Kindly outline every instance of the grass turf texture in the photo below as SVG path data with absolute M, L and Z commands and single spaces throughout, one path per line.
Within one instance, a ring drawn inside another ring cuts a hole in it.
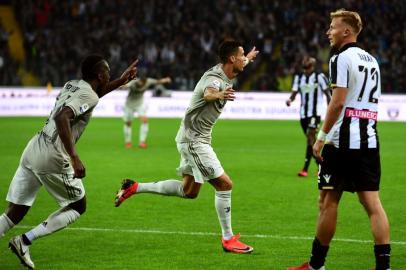
M 121 119 L 94 118 L 90 123 L 77 146 L 80 156 L 86 167 L 87 175 L 84 181 L 89 205 L 86 214 L 67 229 L 37 241 L 31 248 L 31 256 L 38 269 L 280 269 L 299 264 L 308 259 L 317 216 L 317 198 L 316 166 L 313 161 L 308 179 L 295 176 L 303 164 L 305 149 L 305 140 L 298 121 L 250 121 L 220 120 L 213 131 L 213 146 L 226 171 L 234 181 L 233 196 L 233 229 L 235 233 L 241 232 L 243 241 L 254 246 L 254 253 L 250 255 L 240 255 L 223 253 L 220 242 L 220 229 L 214 207 L 214 192 L 209 184 L 204 185 L 197 200 L 190 200 L 146 194 L 136 195 L 117 208 L 113 207 L 113 199 L 122 179 L 127 177 L 147 181 L 176 178 L 175 169 L 178 165 L 179 159 L 174 140 L 180 119 L 150 119 L 149 149 L 124 149 Z M 406 145 L 404 138 L 406 131 L 406 123 L 379 123 L 381 144 L 382 172 L 381 197 L 391 223 L 391 239 L 398 242 L 392 245 L 392 269 L 403 269 L 406 265 L 406 219 L 404 201 L 406 194 L 404 179 L 405 175 Z M 332 242 L 326 265 L 327 269 L 371 269 L 374 265 L 373 242 L 352 242 L 351 240 L 372 240 L 368 219 L 357 199 L 356 195 L 345 193 L 340 204 L 336 240 Z M 0 118 L 0 172 L 0 197 L 5 198 L 9 184 L 17 167 L 22 151 L 32 135 L 42 127 L 46 118 Z M 7 233 L 0 241 L 0 269 L 21 269 L 19 261 L 7 248 L 8 241 L 13 235 L 20 234 L 41 222 L 58 207 L 51 197 L 42 189 L 33 207 L 20 225 Z M 138 123 L 134 123 L 134 144 L 138 138 Z M 6 205 L 4 199 L 0 204 L 2 212 Z M 210 234 L 187 234 L 199 232 Z M 87 231 L 82 228 L 93 228 Z

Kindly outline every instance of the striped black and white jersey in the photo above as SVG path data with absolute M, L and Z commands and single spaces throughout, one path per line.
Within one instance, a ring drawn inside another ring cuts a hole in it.
M 339 87 L 347 88 L 348 91 L 343 109 L 337 121 L 328 135 L 327 139 L 332 142 L 337 147 L 343 149 L 359 149 L 378 148 L 379 145 L 376 126 L 378 113 L 378 102 L 381 92 L 380 70 L 376 59 L 364 50 L 358 47 L 356 43 L 351 43 L 346 45 L 336 54 L 332 56 L 329 63 L 330 75 L 330 80 L 332 89 Z
M 301 119 L 311 117 L 320 116 L 323 99 L 324 90 L 328 89 L 328 82 L 327 77 L 322 73 L 318 73 L 314 72 L 309 75 L 303 73 L 295 75 L 293 80 L 292 91 L 299 92 L 301 96 L 301 100 L 300 115 Z

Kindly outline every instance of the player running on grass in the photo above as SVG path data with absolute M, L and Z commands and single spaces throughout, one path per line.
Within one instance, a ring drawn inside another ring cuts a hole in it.
M 39 225 L 24 234 L 13 237 L 9 242 L 9 247 L 21 261 L 21 263 L 30 269 L 34 269 L 35 266 L 30 256 L 29 247 L 36 239 L 49 235 L 64 228 L 78 219 L 86 211 L 86 203 L 85 190 L 81 179 L 85 176 L 85 168 L 76 150 L 75 145 L 84 131 L 91 117 L 92 113 L 100 98 L 135 77 L 137 60 L 131 64 L 119 78 L 110 82 L 110 67 L 105 59 L 97 55 L 90 55 L 84 59 L 81 66 L 82 74 L 82 80 L 72 80 L 67 82 L 56 99 L 55 106 L 43 129 L 32 138 L 23 152 L 20 163 L 10 185 L 7 197 L 9 205 L 5 212 L 0 217 L 0 238 L 4 236 L 6 232 L 19 223 L 24 217 L 33 204 L 40 188 L 44 186 L 48 193 L 54 197 L 60 208 Z
M 225 251 L 237 253 L 252 253 L 253 248 L 239 241 L 240 234 L 234 235 L 231 226 L 231 198 L 232 182 L 230 178 L 225 172 L 211 146 L 211 137 L 212 129 L 227 102 L 235 99 L 233 80 L 243 70 L 245 66 L 257 56 L 258 52 L 254 47 L 245 57 L 243 49 L 239 42 L 229 40 L 222 43 L 219 47 L 219 55 L 221 62 L 204 73 L 194 90 L 192 98 L 176 137 L 177 148 L 181 156 L 178 174 L 183 177 L 183 181 L 171 179 L 152 183 L 139 183 L 129 179 L 124 180 L 121 189 L 116 196 L 115 206 L 118 206 L 128 198 L 137 193 L 151 193 L 193 199 L 198 196 L 202 184 L 207 180 L 215 189 L 215 206 L 222 231 L 222 246 Z

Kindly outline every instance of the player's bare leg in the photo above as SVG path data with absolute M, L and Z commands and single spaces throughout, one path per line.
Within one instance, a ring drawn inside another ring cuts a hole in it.
M 307 177 L 308 175 L 308 170 L 313 154 L 313 150 L 312 148 L 315 141 L 316 128 L 308 128 L 306 134 L 306 141 L 307 145 L 306 146 L 305 161 L 304 165 L 302 169 L 298 174 L 298 176 L 303 177 Z
M 149 129 L 148 119 L 147 116 L 140 116 L 140 120 L 141 124 L 140 123 L 139 140 L 139 147 L 144 149 L 147 148 L 147 144 L 146 141 Z
M 376 269 L 390 269 L 390 241 L 389 224 L 387 216 L 380 200 L 379 193 L 378 191 L 364 191 L 357 193 L 360 201 L 369 216 L 371 229 L 374 239 L 375 247 L 374 245 L 374 250 L 376 261 Z
M 124 130 L 125 147 L 127 148 L 131 148 L 132 146 L 132 121 L 127 121 L 124 123 L 123 132 Z

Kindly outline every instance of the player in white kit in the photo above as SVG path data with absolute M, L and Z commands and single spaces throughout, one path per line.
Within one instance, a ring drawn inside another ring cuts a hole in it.
M 56 201 L 60 207 L 57 211 L 51 214 L 46 220 L 30 231 L 12 238 L 9 243 L 9 247 L 18 257 L 23 265 L 31 269 L 35 267 L 29 252 L 29 247 L 36 239 L 53 233 L 64 228 L 78 219 L 86 211 L 86 203 L 85 190 L 81 179 L 85 176 L 85 168 L 76 150 L 75 145 L 84 131 L 99 100 L 103 96 L 134 78 L 136 73 L 136 61 L 132 63 L 118 79 L 110 81 L 110 69 L 106 60 L 98 55 L 90 55 L 84 59 L 81 65 L 82 79 L 69 81 L 64 86 L 56 99 L 55 105 L 44 127 L 28 143 L 23 153 L 18 167 L 9 188 L 7 199 L 9 205 L 5 212 L 0 216 L 0 239 L 9 230 L 20 222 L 33 204 L 40 188 L 44 186 L 47 191 Z
M 171 83 L 171 78 L 167 77 L 159 79 L 152 78 L 141 75 L 138 79 L 132 80 L 125 85 L 120 88 L 129 89 L 124 108 L 124 114 L 123 118 L 124 122 L 124 129 L 123 127 L 125 142 L 125 148 L 132 148 L 132 122 L 134 117 L 134 113 L 137 113 L 141 123 L 139 133 L 139 142 L 138 146 L 141 148 L 147 148 L 147 144 L 146 141 L 149 128 L 147 113 L 147 105 L 144 101 L 144 94 L 146 90 L 154 86 L 164 84 Z
M 117 194 L 115 203 L 118 207 L 124 200 L 137 193 L 150 193 L 194 199 L 198 196 L 201 186 L 208 181 L 215 189 L 215 206 L 222 231 L 222 246 L 225 251 L 236 253 L 252 253 L 253 248 L 239 241 L 239 234 L 234 236 L 231 225 L 231 192 L 233 183 L 226 173 L 211 146 L 211 137 L 212 129 L 227 102 L 234 100 L 233 79 L 242 71 L 247 63 L 255 58 L 258 53 L 254 47 L 245 57 L 243 47 L 237 41 L 224 41 L 219 48 L 219 55 L 222 62 L 204 73 L 195 88 L 191 100 L 176 137 L 177 147 L 180 154 L 180 164 L 178 168 L 178 174 L 183 177 L 182 181 L 172 179 L 150 183 L 139 183 L 128 179 L 124 180 L 121 189 Z

